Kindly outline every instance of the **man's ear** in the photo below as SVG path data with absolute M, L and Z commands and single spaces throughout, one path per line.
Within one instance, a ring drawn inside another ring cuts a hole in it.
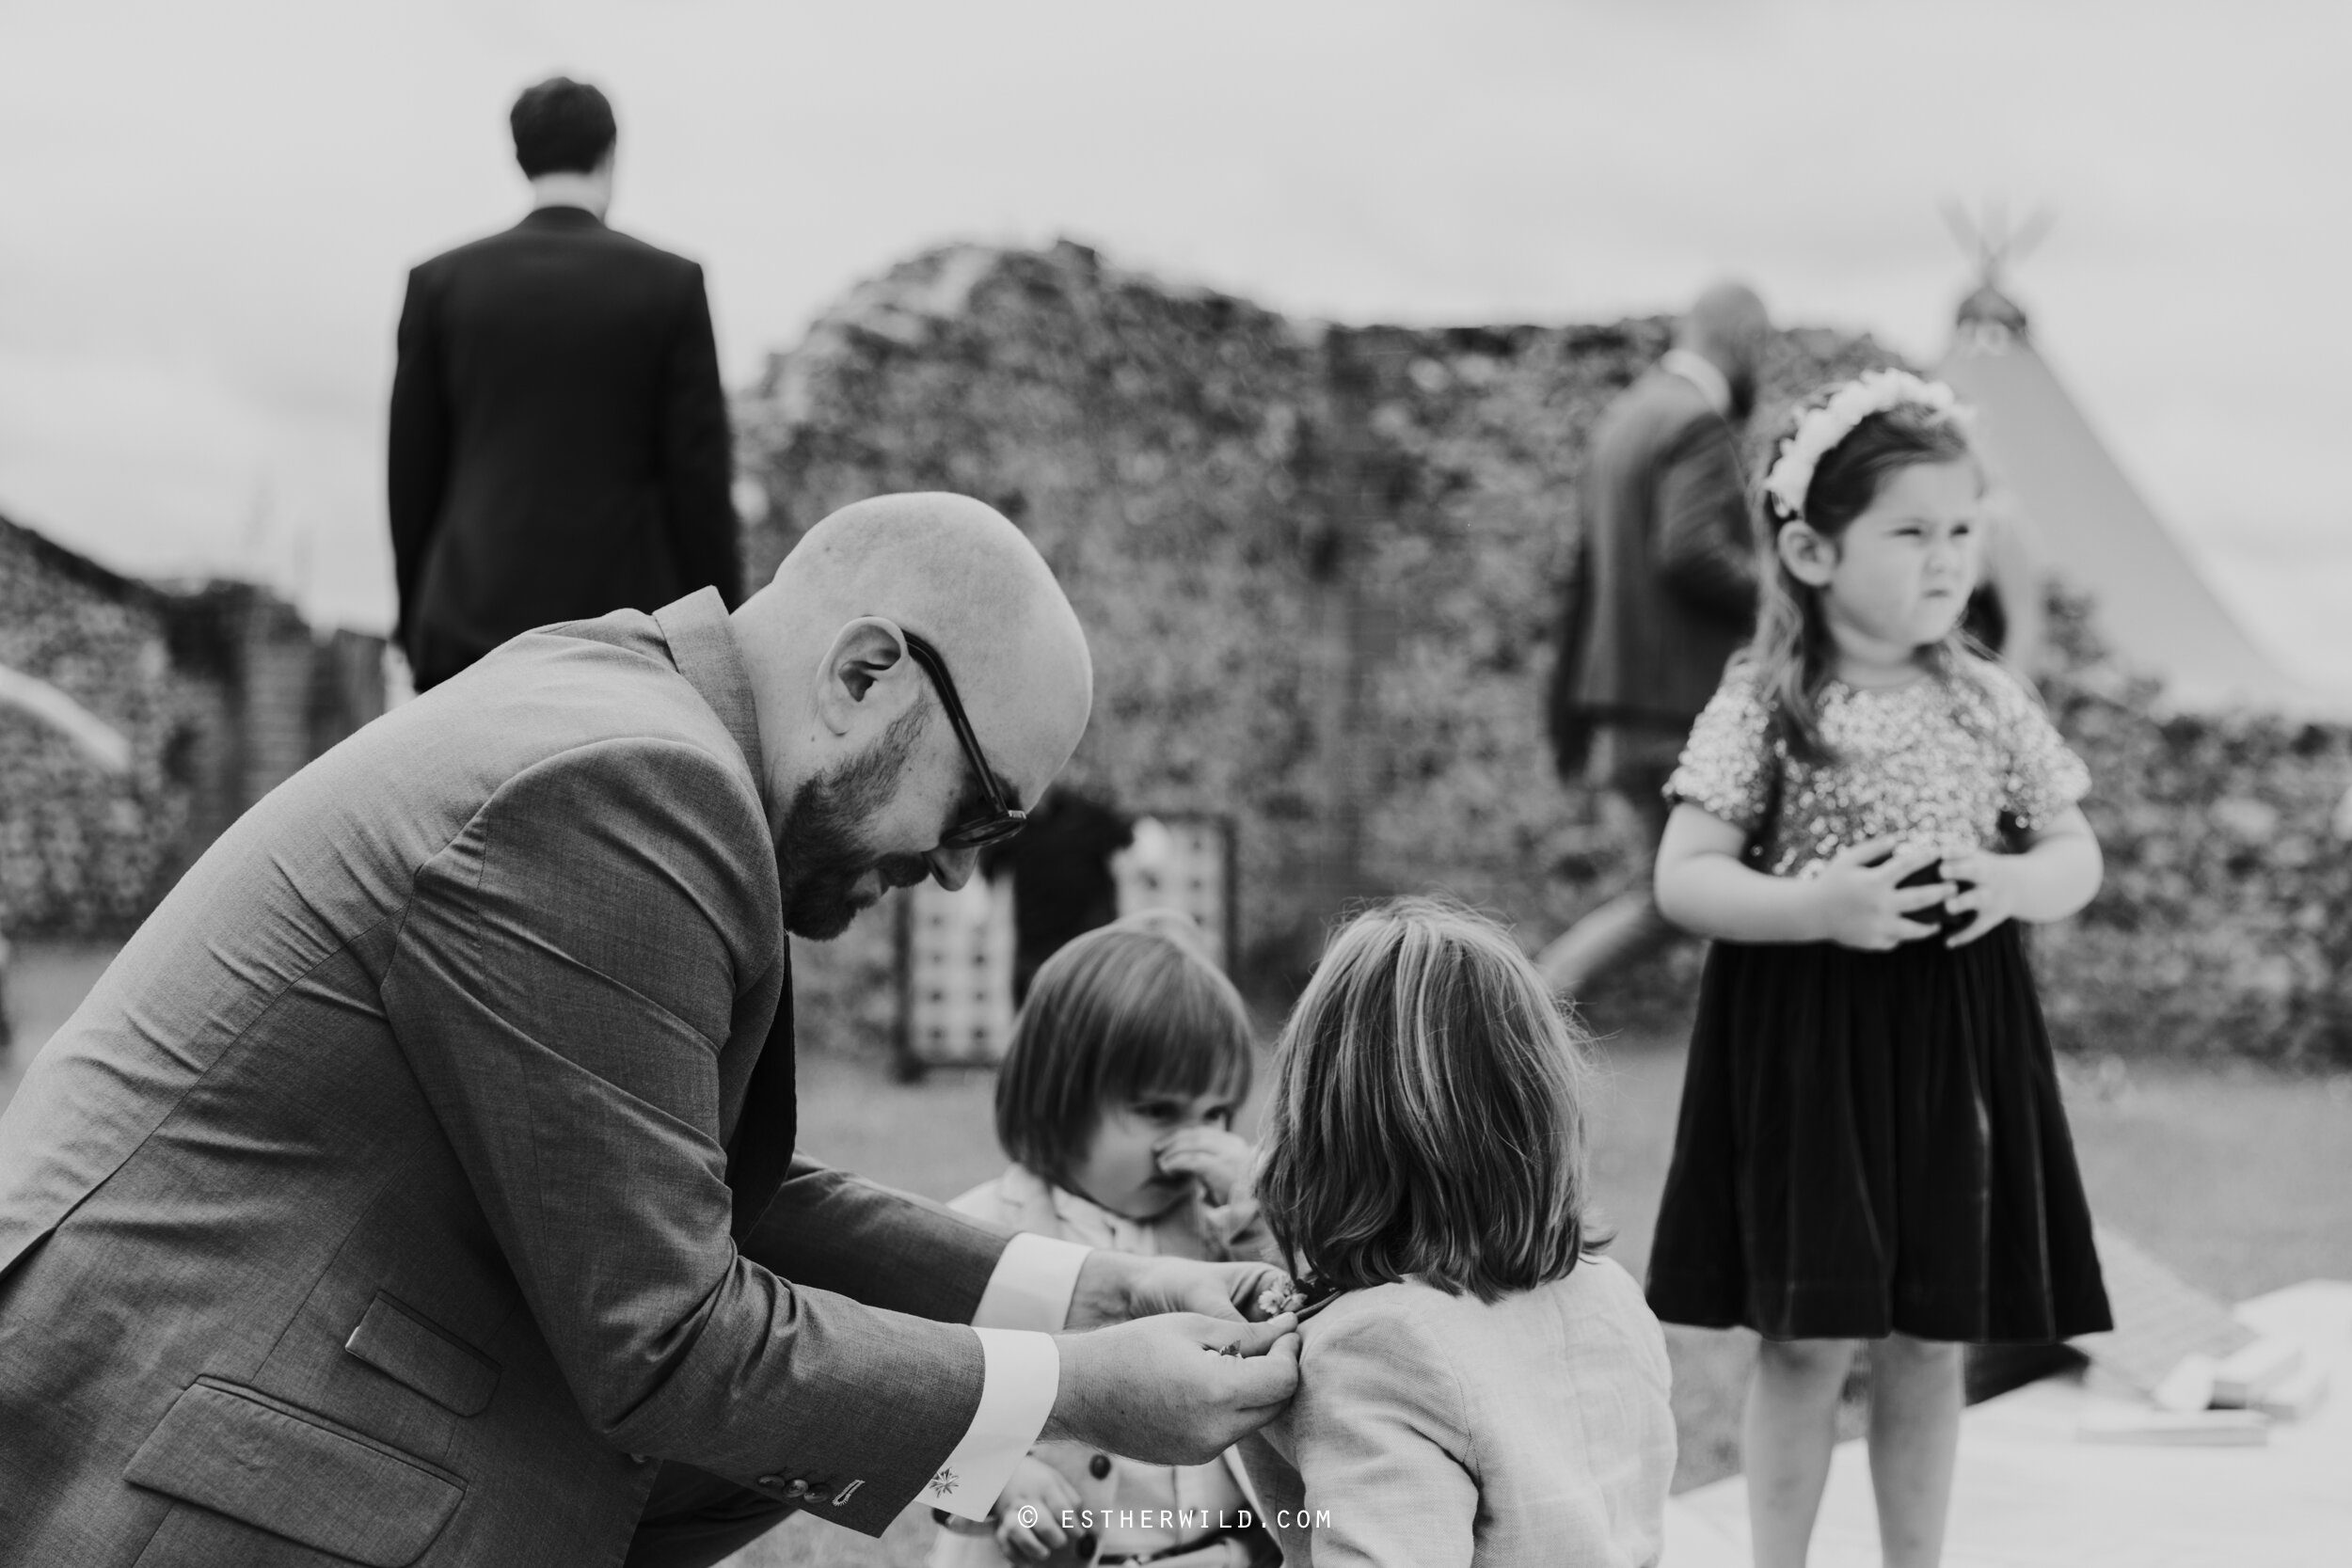
M 816 703 L 817 715 L 830 732 L 842 736 L 875 718 L 895 718 L 898 705 L 890 701 L 896 687 L 914 672 L 900 632 L 891 622 L 867 616 L 843 625 L 827 649 L 819 672 Z
M 1775 538 L 1775 550 L 1783 565 L 1800 581 L 1816 588 L 1827 586 L 1837 562 L 1837 552 L 1835 544 L 1803 522 L 1793 522 L 1781 527 Z

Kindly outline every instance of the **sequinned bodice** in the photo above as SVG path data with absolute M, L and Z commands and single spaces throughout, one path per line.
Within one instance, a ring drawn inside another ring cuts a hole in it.
M 2087 794 L 2090 776 L 2032 697 L 2007 672 L 1979 660 L 1948 675 L 1930 676 L 1892 689 L 1863 689 L 1832 680 L 1820 694 L 1820 727 L 1834 760 L 1818 764 L 1794 759 L 1771 734 L 1772 701 L 1751 670 L 1735 666 L 1697 721 L 1666 793 L 1765 840 L 1755 863 L 1773 876 L 1810 876 L 1850 845 L 1884 837 L 1951 851 L 1995 847 L 2005 817 L 2029 832 L 2046 825 Z M 1781 778 L 1777 807 L 1772 799 L 1774 772 Z

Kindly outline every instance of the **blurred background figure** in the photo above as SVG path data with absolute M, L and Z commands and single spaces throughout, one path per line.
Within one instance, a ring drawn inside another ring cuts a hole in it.
M 1740 452 L 1740 432 L 1751 410 L 1771 319 L 1758 294 L 1743 284 L 1725 281 L 1703 293 L 1678 327 L 1675 347 L 1610 406 L 1596 428 L 1584 475 L 1576 553 L 1565 585 L 1549 715 L 1556 763 L 1564 783 L 1592 787 L 1613 829 L 1641 845 L 1629 887 L 1550 942 L 1536 962 L 1553 989 L 1574 996 L 1595 976 L 1645 956 L 1674 936 L 1651 895 L 1651 860 L 1668 815 L 1662 793 L 1692 721 L 1713 692 L 1727 660 L 1752 632 L 1756 602 L 1756 547 Z
M 607 228 L 617 131 L 610 103 L 598 88 L 558 76 L 524 90 L 510 114 L 517 161 L 531 182 L 532 208 L 515 228 L 440 255 L 411 271 L 400 325 L 389 424 L 389 495 L 398 602 L 396 632 L 420 692 L 459 672 L 511 636 L 534 626 L 631 608 L 652 610 L 705 585 L 716 586 L 731 608 L 742 597 L 729 428 L 701 266 Z
M 1134 842 L 1134 823 L 1113 806 L 1087 794 L 1056 784 L 1043 791 L 1022 833 L 982 852 L 981 871 L 991 881 L 1011 875 L 1015 940 L 1011 995 L 1016 1007 L 1025 1000 L 1031 981 L 1044 961 L 1074 937 L 1110 924 L 1120 913 L 1112 858 Z
M 2038 680 L 2046 640 L 2048 581 L 2031 533 L 2031 524 L 2012 491 L 1994 481 L 1990 483 L 1979 516 L 1979 576 L 1962 624 L 1965 633 L 2027 682 Z

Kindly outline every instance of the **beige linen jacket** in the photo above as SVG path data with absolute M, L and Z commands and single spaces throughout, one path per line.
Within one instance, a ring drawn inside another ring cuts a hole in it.
M 788 963 L 750 689 L 720 598 L 707 589 L 652 615 L 632 611 L 527 634 L 458 678 L 368 726 L 256 804 L 185 876 L 33 1066 L 0 1126 L 0 1564 L 492 1565 L 507 1568 L 618 1563 L 662 1459 L 698 1466 L 866 1533 L 880 1533 L 959 1442 L 977 1405 L 984 1358 L 969 1322 L 1006 1236 L 796 1158 Z
M 1613 1260 L 1587 1256 L 1566 1278 L 1490 1304 L 1410 1282 L 1342 1294 L 1303 1323 L 1300 1391 L 1286 1413 L 1240 1447 L 1289 1568 L 1645 1568 L 1658 1561 L 1677 1446 L 1663 1335 L 1635 1282 Z
M 1249 1222 L 1229 1239 L 1219 1239 L 1220 1213 L 1202 1205 L 1198 1193 L 1153 1221 L 1138 1222 L 1113 1215 L 1075 1194 L 1061 1192 L 1018 1164 L 950 1201 L 950 1210 L 995 1226 L 1096 1247 L 1148 1256 L 1200 1258 L 1214 1260 L 1259 1258 L 1266 1238 L 1251 1209 Z M 1120 1512 L 1192 1510 L 1210 1513 L 1200 1499 L 1218 1495 L 1214 1473 L 1223 1469 L 1239 1496 L 1216 1511 L 1237 1522 L 1245 1509 L 1251 1517 L 1263 1516 L 1237 1449 L 1228 1449 L 1210 1464 L 1189 1467 L 1148 1465 L 1073 1440 L 1038 1443 L 1029 1452 L 1062 1475 L 1078 1497 L 1077 1508 L 1098 1522 Z M 994 1540 L 993 1527 L 944 1522 L 928 1560 L 928 1568 L 997 1568 L 1009 1560 Z M 1206 1528 L 1098 1523 L 1093 1529 L 1104 1554 L 1163 1550 L 1213 1533 Z

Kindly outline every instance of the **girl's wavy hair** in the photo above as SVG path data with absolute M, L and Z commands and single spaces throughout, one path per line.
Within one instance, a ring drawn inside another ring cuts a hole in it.
M 1764 558 L 1758 578 L 1763 585 L 1756 631 L 1740 661 L 1756 674 L 1773 711 L 1773 735 L 1795 758 L 1817 764 L 1830 759 L 1821 729 L 1818 699 L 1833 670 L 1833 647 L 1816 590 L 1791 576 L 1776 546 L 1781 530 L 1801 519 L 1759 487 L 1756 498 Z M 1804 499 L 1802 520 L 1833 544 L 1875 499 L 1886 478 L 1907 467 L 1972 459 L 1976 454 L 1959 420 L 1906 404 L 1866 418 L 1818 463 Z M 1924 661 L 1940 678 L 1964 669 L 1963 655 L 1979 653 L 1957 626 L 1942 641 L 1924 651 Z M 1788 441 L 1805 413 L 1821 404 L 1838 389 L 1833 384 L 1792 413 L 1773 451 Z
M 1486 1301 L 1563 1277 L 1608 1238 L 1590 1235 L 1582 1097 L 1589 1070 L 1585 1041 L 1501 927 L 1456 905 L 1406 898 L 1361 912 L 1336 934 L 1279 1037 L 1259 1189 L 1262 1211 L 1287 1263 L 1314 1298 L 1413 1277 L 1455 1295 L 1466 1291 Z

